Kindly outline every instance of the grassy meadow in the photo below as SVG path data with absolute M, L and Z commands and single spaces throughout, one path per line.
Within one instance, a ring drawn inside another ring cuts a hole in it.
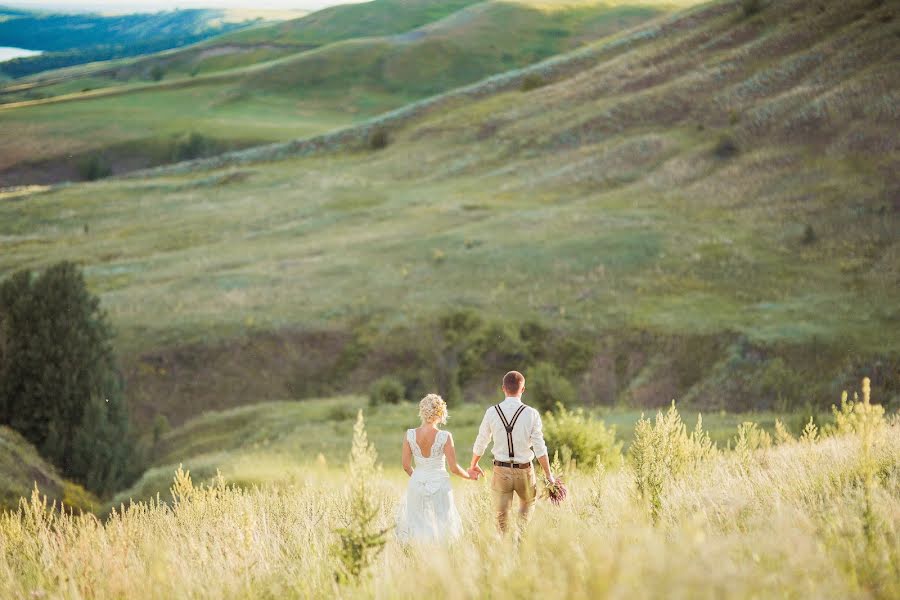
M 362 410 L 366 417 L 368 438 L 383 462 L 386 474 L 400 476 L 400 447 L 405 429 L 418 426 L 417 405 L 410 403 L 369 407 L 367 397 L 352 396 L 337 398 L 255 404 L 228 410 L 206 413 L 160 436 L 150 450 L 150 466 L 141 479 L 113 499 L 112 506 L 131 500 L 149 500 L 160 494 L 167 499 L 172 476 L 180 465 L 191 472 L 196 483 L 209 483 L 219 471 L 230 482 L 244 487 L 300 481 L 311 464 L 321 468 L 343 464 L 350 449 L 354 422 L 358 411 Z M 779 415 L 772 413 L 722 413 L 702 414 L 702 421 L 712 440 L 723 448 L 735 446 L 739 424 L 753 421 L 774 437 L 776 419 L 780 418 L 794 435 L 799 435 L 811 415 Z M 466 403 L 452 410 L 448 428 L 453 434 L 460 456 L 469 457 L 488 401 L 482 404 Z M 628 448 L 633 440 L 635 426 L 644 411 L 599 409 L 589 412 L 591 417 L 615 428 L 617 438 Z M 700 413 L 695 410 L 681 410 L 684 420 L 692 427 Z M 819 427 L 833 421 L 830 413 L 814 415 Z
M 801 439 L 783 436 L 775 446 L 740 445 L 727 452 L 708 447 L 663 416 L 643 426 L 641 448 L 622 469 L 566 473 L 571 498 L 558 508 L 540 499 L 534 518 L 519 542 L 496 539 L 486 482 L 455 482 L 454 491 L 466 527 L 462 539 L 451 546 L 402 546 L 389 533 L 404 483 L 396 467 L 382 471 L 365 452 L 364 428 L 355 428 L 350 480 L 345 470 L 318 461 L 271 485 L 232 487 L 222 475 L 203 486 L 181 469 L 174 478 L 171 503 L 149 502 L 124 505 L 102 522 L 90 514 L 58 513 L 35 494 L 15 512 L 0 513 L 0 593 L 7 596 L 167 598 L 372 597 L 512 598 L 553 594 L 568 598 L 626 597 L 745 598 L 893 598 L 900 591 L 899 452 L 896 416 L 887 421 L 866 395 L 827 436 L 808 431 Z M 388 529 L 383 550 L 367 553 L 360 577 L 336 579 L 343 555 L 338 550 L 341 532 L 374 530 Z M 361 498 L 375 521 L 362 521 L 354 508 Z M 265 459 L 255 459 L 244 468 L 266 471 Z
M 0 279 L 67 261 L 76 262 L 109 320 L 143 474 L 128 487 L 98 498 L 61 476 L 20 434 L 0 425 L 0 598 L 598 598 L 900 598 L 900 145 L 899 11 L 891 2 L 750 2 L 375 0 L 241 31 L 175 51 L 51 72 L 0 87 L 0 156 Z M 414 400 L 433 390 L 447 397 L 460 461 L 466 463 L 484 409 L 497 399 L 499 377 L 513 367 L 527 376 L 526 401 L 565 398 L 570 411 L 545 414 L 548 439 L 572 493 L 559 508 L 543 499 L 520 541 L 496 539 L 487 482 L 453 481 L 466 530 L 458 544 L 404 548 L 389 531 L 407 479 L 399 466 L 403 430 L 418 425 Z M 404 402 L 372 404 L 366 394 L 384 376 Z M 866 376 L 861 401 L 837 400 Z M 7 339 L 0 314 L 0 360 Z

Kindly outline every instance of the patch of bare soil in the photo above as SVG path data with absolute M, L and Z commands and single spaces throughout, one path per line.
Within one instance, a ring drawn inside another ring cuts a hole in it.
M 349 333 L 338 331 L 324 331 L 282 330 L 284 331 L 252 334 L 213 345 L 196 344 L 159 350 L 123 360 L 127 393 L 132 404 L 135 420 L 140 424 L 149 423 L 156 414 L 163 413 L 175 426 L 205 411 L 226 409 L 251 403 L 302 397 L 304 383 L 335 364 L 344 348 L 353 339 Z

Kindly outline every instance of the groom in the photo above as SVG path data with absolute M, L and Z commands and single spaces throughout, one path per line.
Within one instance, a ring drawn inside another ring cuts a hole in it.
M 468 474 L 475 479 L 484 474 L 478 463 L 493 438 L 493 473 L 491 486 L 498 527 L 501 532 L 506 532 L 510 507 L 515 493 L 519 499 L 520 524 L 524 526 L 530 517 L 536 498 L 536 478 L 532 462 L 536 456 L 548 480 L 553 481 L 546 444 L 543 438 L 541 417 L 537 410 L 522 403 L 521 397 L 525 389 L 525 377 L 517 371 L 510 371 L 503 378 L 502 388 L 506 397 L 500 404 L 490 407 L 486 412 L 473 448 L 473 457 Z

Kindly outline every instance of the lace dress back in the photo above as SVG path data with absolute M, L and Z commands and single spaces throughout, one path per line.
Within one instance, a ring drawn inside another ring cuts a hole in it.
M 403 542 L 419 541 L 432 542 L 457 539 L 461 533 L 461 521 L 454 502 L 444 454 L 444 448 L 449 436 L 448 432 L 441 430 L 436 435 L 427 458 L 417 443 L 414 429 L 409 429 L 406 434 L 415 462 L 415 468 L 408 484 L 407 492 L 400 505 L 397 516 L 397 536 Z
M 416 471 L 420 470 L 431 471 L 435 470 L 446 472 L 446 460 L 444 454 L 444 446 L 448 437 L 448 433 L 443 430 L 438 431 L 431 447 L 428 458 L 424 455 L 417 442 L 415 429 L 411 429 L 406 433 L 414 456 Z

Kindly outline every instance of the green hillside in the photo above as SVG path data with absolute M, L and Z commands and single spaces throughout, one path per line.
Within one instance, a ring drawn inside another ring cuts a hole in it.
M 375 0 L 359 4 L 339 5 L 278 24 L 264 23 L 240 32 L 226 33 L 204 42 L 142 58 L 104 63 L 42 74 L 28 79 L 26 84 L 5 93 L 0 89 L 0 100 L 9 101 L 51 96 L 77 91 L 84 87 L 104 87 L 120 85 L 124 81 L 147 80 L 154 67 L 163 68 L 169 77 L 195 75 L 259 63 L 351 38 L 387 36 L 406 32 L 449 15 L 480 0 Z
M 99 508 L 99 501 L 80 486 L 65 480 L 58 475 L 55 469 L 41 458 L 35 448 L 16 432 L 8 427 L 0 425 L 0 509 L 15 509 L 22 497 L 29 497 L 36 484 L 41 494 L 51 501 L 61 502 L 72 509 L 95 510 Z
M 656 9 L 638 6 L 608 7 L 602 4 L 587 5 L 580 8 L 546 11 L 523 4 L 500 2 L 482 2 L 436 22 L 399 36 L 361 39 L 326 46 L 319 51 L 303 53 L 255 72 L 243 82 L 243 89 L 287 93 L 320 88 L 341 88 L 357 94 L 374 90 L 417 97 L 426 96 L 476 81 L 495 73 L 521 67 L 575 48 L 586 40 L 595 40 L 629 28 L 658 14 Z
M 494 392 L 498 370 L 538 360 L 557 361 L 585 403 L 657 406 L 676 398 L 708 408 L 752 409 L 829 406 L 841 390 L 867 373 L 888 403 L 897 401 L 900 307 L 896 129 L 900 121 L 896 6 L 858 0 L 820 7 L 797 1 L 769 4 L 748 17 L 738 1 L 703 5 L 557 58 L 424 101 L 346 131 L 123 179 L 10 194 L 0 205 L 0 273 L 43 266 L 64 258 L 80 261 L 116 327 L 134 409 L 144 423 L 161 411 L 177 424 L 206 410 L 265 400 L 362 390 L 385 372 L 399 376 L 410 390 L 441 389 L 454 377 L 471 400 Z M 371 133 L 386 131 L 388 147 L 373 149 Z M 485 320 L 471 327 L 462 308 Z
M 423 97 L 515 67 L 519 67 L 648 20 L 660 12 L 655 8 L 588 3 L 558 10 L 540 10 L 527 5 L 493 2 L 477 4 L 412 32 L 406 28 L 444 16 L 464 5 L 444 2 L 400 2 L 381 0 L 368 4 L 337 7 L 286 24 L 251 30 L 254 36 L 284 36 L 288 30 L 298 41 L 314 30 L 311 43 L 291 47 L 291 55 L 274 61 L 263 47 L 241 56 L 260 63 L 245 67 L 221 47 L 233 48 L 229 40 L 223 47 L 202 46 L 134 61 L 51 74 L 45 79 L 8 87 L 7 102 L 38 94 L 62 98 L 0 106 L 0 124 L 21 142 L 0 155 L 0 186 L 84 179 L 78 165 L 99 158 L 114 174 L 169 162 L 179 157 L 176 138 L 192 132 L 205 137 L 202 147 L 187 158 L 220 153 L 224 150 L 311 135 L 364 119 Z M 356 35 L 371 21 L 369 33 L 407 31 L 402 35 L 359 38 L 325 44 L 326 38 L 342 39 Z M 201 74 L 200 54 L 211 74 Z M 147 82 L 153 72 L 163 78 L 159 83 Z M 217 67 L 205 63 L 215 59 Z

